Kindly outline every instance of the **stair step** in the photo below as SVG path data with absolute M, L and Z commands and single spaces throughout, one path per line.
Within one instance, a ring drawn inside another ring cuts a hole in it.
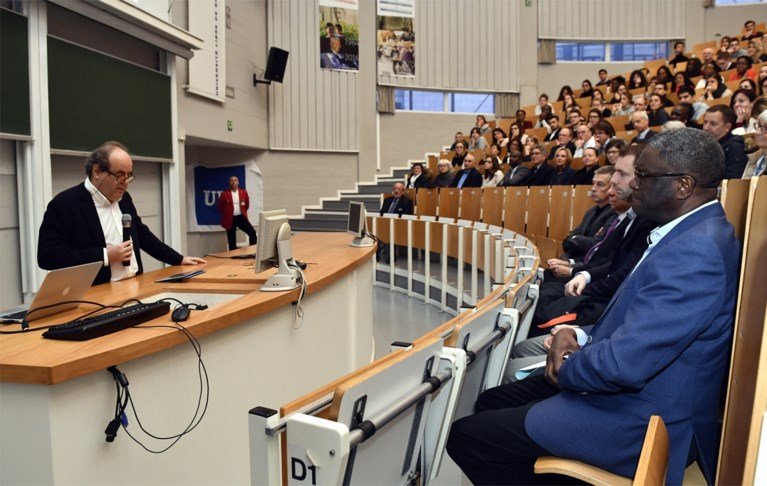
M 322 210 L 338 211 L 342 211 L 348 214 L 350 200 L 339 200 L 334 201 L 323 201 Z M 378 210 L 380 206 L 378 199 L 371 201 L 364 200 L 358 202 L 363 202 L 367 211 L 369 212 Z

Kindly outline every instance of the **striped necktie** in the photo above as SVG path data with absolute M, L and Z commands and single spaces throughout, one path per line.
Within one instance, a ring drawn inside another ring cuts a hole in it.
M 622 220 L 616 218 L 606 230 L 604 238 L 589 249 L 582 263 L 587 264 L 593 256 L 616 228 L 624 221 L 630 220 L 628 215 Z

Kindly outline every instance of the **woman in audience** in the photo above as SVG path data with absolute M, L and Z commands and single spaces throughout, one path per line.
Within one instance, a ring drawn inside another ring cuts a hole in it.
M 413 163 L 410 174 L 406 177 L 406 188 L 427 188 L 430 186 L 429 181 L 429 177 L 424 168 L 423 163 Z
M 759 89 L 758 91 L 760 95 L 767 95 L 767 78 L 764 78 L 764 79 L 760 81 L 760 83 L 758 87 Z
M 535 115 L 540 116 L 542 112 L 544 106 L 548 106 L 553 114 L 554 110 L 554 106 L 549 103 L 549 98 L 547 94 L 544 93 L 539 96 L 538 104 L 535 107 L 534 111 Z
M 753 68 L 753 62 L 751 58 L 743 55 L 738 57 L 735 63 L 735 71 L 730 74 L 728 81 L 737 81 L 746 78 L 757 79 L 757 73 Z
M 602 111 L 598 108 L 591 108 L 588 113 L 587 119 L 587 123 L 592 130 L 593 130 L 596 125 L 603 119 L 602 115 Z
M 481 134 L 483 135 L 491 130 L 491 128 L 486 119 L 484 115 L 478 115 L 477 114 L 475 127 L 479 129 Z
M 629 115 L 634 112 L 634 108 L 631 102 L 631 100 L 628 94 L 620 94 L 620 102 L 613 106 L 613 114 L 616 116 L 624 116 Z
M 480 150 L 485 150 L 487 147 L 487 142 L 481 131 L 481 128 L 475 127 L 471 130 L 469 143 L 468 148 L 469 151 Z
M 665 110 L 661 96 L 657 94 L 652 94 L 649 99 L 649 106 L 647 112 L 649 119 L 649 127 L 664 125 L 669 119 L 669 115 Z
M 701 96 L 702 101 L 708 100 L 719 99 L 719 98 L 732 96 L 732 92 L 728 89 L 726 85 L 718 74 L 710 76 L 707 80 L 707 83 L 705 91 Z
M 495 144 L 502 148 L 508 144 L 508 138 L 505 132 L 500 128 L 493 129 L 492 136 Z
M 590 97 L 594 94 L 594 89 L 592 84 L 589 79 L 585 79 L 582 83 L 582 86 L 583 90 L 580 96 L 579 97 L 581 98 L 585 98 Z
M 509 154 L 513 151 L 515 151 L 521 155 L 525 161 L 530 160 L 525 158 L 525 152 L 524 148 L 519 140 L 510 139 L 508 144 L 506 148 L 507 150 L 507 154 L 503 159 L 502 163 L 510 163 L 509 158 L 510 160 Z
M 451 171 L 451 162 L 446 159 L 441 159 L 437 165 L 437 174 L 432 182 L 432 187 L 437 188 L 450 187 L 454 177 L 454 175 Z
M 721 36 L 718 48 L 718 52 L 725 52 L 728 50 L 730 42 L 730 37 L 728 36 Z
M 501 162 L 500 157 L 501 149 L 498 144 L 494 143 L 490 145 L 489 150 L 489 156 L 494 158 L 498 161 L 499 165 Z
M 608 91 L 612 96 L 611 103 L 618 102 L 618 95 L 624 92 L 628 92 L 628 89 L 626 85 L 626 81 L 624 77 L 619 75 L 612 79 L 608 87 Z
M 630 96 L 629 91 L 627 87 L 624 83 L 619 83 L 613 92 L 614 94 L 612 100 L 609 102 L 612 104 L 616 104 L 620 102 L 620 96 L 624 94 Z
M 691 58 L 688 62 L 685 71 L 689 78 L 694 78 L 701 75 L 702 69 L 702 61 L 698 58 Z
M 685 86 L 687 86 L 693 89 L 695 88 L 695 86 L 690 79 L 686 72 L 679 72 L 674 75 L 673 87 L 671 91 L 676 94 L 678 94 L 680 89 Z
M 751 116 L 753 105 L 756 98 L 756 92 L 749 90 L 739 89 L 733 94 L 730 105 L 737 117 L 735 126 L 732 130 L 733 135 L 743 135 L 747 133 L 754 133 L 757 120 Z
M 758 116 L 756 130 L 754 136 L 754 140 L 758 150 L 748 156 L 748 161 L 742 176 L 744 178 L 748 178 L 756 176 L 761 176 L 767 174 L 765 170 L 767 166 L 767 109 Z
M 645 88 L 648 83 L 643 70 L 639 69 L 632 72 L 630 76 L 629 84 L 628 86 L 629 90 L 632 90 L 640 88 Z
M 526 144 L 528 137 L 524 132 L 520 125 L 515 123 L 511 125 L 510 130 L 509 139 L 518 140 L 523 146 Z
M 500 185 L 504 177 L 504 173 L 500 169 L 499 163 L 496 158 L 488 156 L 484 160 L 484 167 L 485 169 L 483 177 L 482 187 L 496 187 Z
M 718 77 L 718 72 L 715 64 L 712 62 L 710 63 L 705 63 L 702 68 L 702 78 L 698 82 L 695 87 L 696 90 L 702 89 L 706 88 L 708 79 L 712 76 L 717 75 Z
M 759 94 L 762 95 L 767 94 L 767 64 L 760 67 L 757 81 Z
M 573 91 L 571 87 L 568 85 L 564 85 L 561 89 L 559 95 L 557 99 L 557 101 L 564 101 L 564 98 L 566 94 L 573 95 Z
M 556 171 L 552 173 L 551 177 L 548 182 L 548 185 L 572 185 L 571 182 L 576 172 L 570 167 L 573 157 L 568 148 L 559 148 L 554 155 L 554 164 Z
M 621 150 L 625 146 L 625 142 L 620 139 L 611 139 L 605 146 L 606 163 L 613 166 L 615 165 L 619 156 Z
M 539 141 L 536 137 L 532 135 L 528 137 L 526 142 L 524 146 L 524 150 L 523 154 L 526 158 L 530 156 L 532 151 L 535 147 L 539 145 Z
M 600 99 L 594 99 L 592 102 L 592 110 L 598 110 L 601 118 L 609 118 L 612 114 L 612 110 L 606 106 L 604 100 Z M 594 93 L 599 92 L 598 90 Z
M 658 69 L 656 73 L 656 78 L 657 76 L 659 82 L 666 84 L 670 83 L 673 79 L 673 75 L 670 69 L 665 65 L 661 65 Z
M 753 39 L 748 43 L 747 53 L 754 63 L 759 63 L 767 61 L 767 54 L 764 53 L 763 46 L 761 41 L 757 39 Z
M 583 168 L 575 172 L 571 181 L 571 185 L 592 185 L 594 173 L 598 167 L 599 157 L 597 153 L 597 149 L 592 147 L 584 149 L 582 158 L 583 162 Z
M 758 93 L 758 89 L 756 81 L 752 80 L 753 79 L 746 78 L 739 83 L 738 89 L 742 89 L 749 90 L 753 91 L 754 93 Z
M 578 105 L 573 95 L 569 93 L 568 93 L 564 95 L 563 104 L 563 110 L 567 113 L 570 109 L 578 107 Z

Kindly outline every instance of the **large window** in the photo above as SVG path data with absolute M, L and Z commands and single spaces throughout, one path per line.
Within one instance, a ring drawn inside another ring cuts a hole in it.
M 489 93 L 465 93 L 417 90 L 395 89 L 395 109 L 402 111 L 419 111 L 461 113 L 494 113 L 494 95 Z
M 668 42 L 620 42 L 610 43 L 610 61 L 642 61 L 666 58 L 668 57 Z
M 746 4 L 763 3 L 767 3 L 767 0 L 715 0 L 715 5 L 733 5 Z
M 606 61 L 605 55 L 606 51 L 604 43 L 590 43 L 568 42 L 556 42 L 556 56 L 558 61 L 577 61 L 600 62 Z
M 583 62 L 619 62 L 642 61 L 668 57 L 669 46 L 667 41 L 650 42 L 579 42 L 557 41 L 556 46 L 556 55 L 557 61 Z

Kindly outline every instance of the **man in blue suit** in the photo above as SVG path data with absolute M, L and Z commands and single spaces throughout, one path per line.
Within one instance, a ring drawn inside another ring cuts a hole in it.
M 697 459 L 709 483 L 713 482 L 717 456 L 719 395 L 727 367 L 734 314 L 740 251 L 732 229 L 715 197 L 725 169 L 723 152 L 710 134 L 687 128 L 659 134 L 651 140 L 635 164 L 634 207 L 636 213 L 660 224 L 650 234 L 649 246 L 629 276 L 623 282 L 598 322 L 590 329 L 564 329 L 554 336 L 547 358 L 546 377 L 533 377 L 489 390 L 479 397 L 475 414 L 453 423 L 446 450 L 475 484 L 529 484 L 553 479 L 533 474 L 535 458 L 550 455 L 579 460 L 623 476 L 633 477 L 650 415 L 661 415 L 671 437 L 667 483 L 681 484 L 686 465 Z

